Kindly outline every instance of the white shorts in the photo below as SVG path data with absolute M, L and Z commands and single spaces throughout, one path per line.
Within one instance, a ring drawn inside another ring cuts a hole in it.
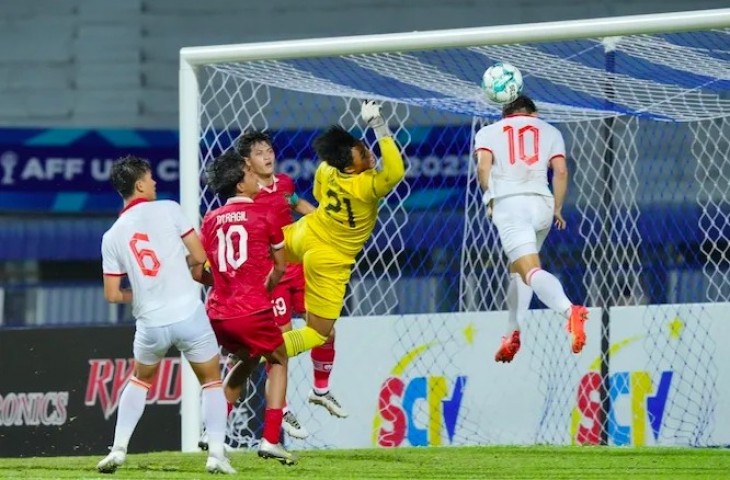
M 133 347 L 134 358 L 139 363 L 145 365 L 153 365 L 159 363 L 169 350 L 171 346 L 175 346 L 192 363 L 202 363 L 218 356 L 219 352 L 217 341 L 209 320 L 202 304 L 185 320 L 159 327 L 153 327 L 137 324 Z
M 528 195 L 516 195 L 494 199 L 492 220 L 498 231 L 503 249 L 511 263 L 523 256 L 538 253 L 551 227 L 554 214 L 554 198 L 546 196 L 532 194 Z

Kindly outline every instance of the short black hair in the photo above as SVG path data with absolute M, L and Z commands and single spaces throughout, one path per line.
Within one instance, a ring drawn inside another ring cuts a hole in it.
M 224 199 L 227 199 L 235 196 L 237 192 L 237 185 L 245 178 L 243 157 L 234 149 L 230 148 L 214 159 L 206 168 L 206 176 L 207 184 L 215 194 Z
M 314 140 L 313 146 L 317 156 L 331 166 L 343 171 L 353 163 L 352 148 L 358 146 L 361 142 L 345 129 L 337 125 L 332 125 L 323 133 Z
M 250 157 L 252 146 L 260 142 L 266 143 L 270 146 L 273 146 L 271 138 L 268 134 L 260 131 L 249 131 L 240 136 L 235 143 L 235 149 L 241 157 L 246 158 Z
M 125 199 L 131 197 L 134 193 L 136 182 L 141 179 L 149 172 L 151 172 L 151 165 L 147 160 L 133 155 L 127 155 L 116 160 L 112 166 L 110 176 L 111 183 L 117 192 Z
M 523 111 L 528 114 L 532 114 L 537 112 L 537 108 L 533 100 L 525 95 L 520 95 L 513 101 L 503 106 L 502 113 L 503 117 L 506 116 Z

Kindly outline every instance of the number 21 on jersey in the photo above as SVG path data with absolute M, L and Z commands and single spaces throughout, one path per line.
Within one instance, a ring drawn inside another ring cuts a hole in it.
M 218 269 L 221 272 L 227 272 L 229 267 L 233 270 L 237 269 L 246 262 L 248 255 L 247 245 L 248 239 L 248 234 L 243 225 L 232 225 L 227 228 L 222 227 L 217 230 L 218 247 L 217 251 Z
M 509 155 L 509 164 L 512 165 L 516 163 L 517 158 L 526 164 L 531 165 L 537 162 L 539 158 L 539 129 L 532 125 L 526 125 L 516 130 L 512 125 L 505 125 L 502 130 L 507 136 Z

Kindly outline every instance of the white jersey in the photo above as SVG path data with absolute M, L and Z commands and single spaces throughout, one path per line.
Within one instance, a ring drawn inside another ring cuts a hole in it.
M 187 250 L 182 241 L 182 237 L 194 233 L 191 223 L 187 220 L 179 204 L 169 200 L 132 202 L 124 209 L 115 223 L 104 235 L 102 241 L 103 275 L 127 275 L 132 288 L 133 298 L 133 314 L 138 323 L 150 327 L 164 326 L 187 319 L 202 303 L 199 287 L 192 278 L 186 260 Z
M 497 198 L 522 194 L 535 194 L 552 197 L 547 180 L 547 170 L 550 162 L 554 157 L 565 156 L 565 148 L 563 136 L 557 128 L 536 117 L 528 115 L 511 115 L 493 124 L 480 128 L 475 137 L 474 151 L 486 150 L 492 153 L 494 159 L 489 182 L 489 188 L 492 198 Z

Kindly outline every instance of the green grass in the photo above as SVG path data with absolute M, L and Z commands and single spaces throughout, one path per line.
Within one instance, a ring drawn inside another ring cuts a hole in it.
M 632 479 L 730 479 L 730 451 L 715 449 L 564 447 L 447 447 L 443 448 L 422 448 L 310 451 L 301 452 L 300 461 L 296 466 L 285 467 L 272 460 L 265 461 L 257 458 L 254 453 L 231 453 L 231 461 L 241 477 L 253 479 L 369 479 L 396 478 L 414 480 L 433 479 Z M 97 474 L 94 467 L 100 457 L 68 457 L 16 459 L 0 458 L 0 479 L 83 479 L 114 478 L 155 479 L 195 479 L 208 477 L 203 473 L 205 458 L 203 453 L 185 454 L 175 452 L 129 455 L 126 464 L 113 476 Z

